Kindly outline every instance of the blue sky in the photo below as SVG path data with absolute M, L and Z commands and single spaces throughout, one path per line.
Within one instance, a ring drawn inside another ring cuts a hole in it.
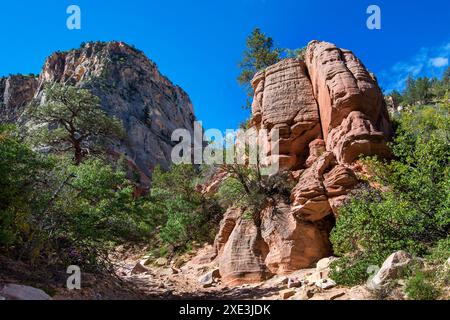
M 450 53 L 450 2 L 446 0 L 413 1 L 399 0 L 347 0 L 296 1 L 292 0 L 221 0 L 171 0 L 108 0 L 64 0 L 48 1 L 3 1 L 0 13 L 0 28 L 2 32 L 2 47 L 0 51 L 0 76 L 12 73 L 38 73 L 48 55 L 57 50 L 65 50 L 77 47 L 82 41 L 101 40 L 121 40 L 135 45 L 159 66 L 161 72 L 185 89 L 193 101 L 196 114 L 206 128 L 234 128 L 249 115 L 242 107 L 246 96 L 235 80 L 239 72 L 237 65 L 245 46 L 245 38 L 257 25 L 266 33 L 272 36 L 278 46 L 292 48 L 302 47 L 313 39 L 324 40 L 352 50 L 379 79 L 384 90 L 400 89 L 407 75 L 440 75 L 447 65 Z M 82 14 L 82 30 L 68 30 L 66 26 L 66 8 L 73 3 L 81 7 Z M 381 30 L 369 30 L 366 26 L 366 9 L 371 3 L 381 7 Z

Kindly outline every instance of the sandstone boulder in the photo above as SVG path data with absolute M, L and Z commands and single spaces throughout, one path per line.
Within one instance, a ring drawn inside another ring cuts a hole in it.
M 220 272 L 218 268 L 212 270 L 205 274 L 200 277 L 199 278 L 198 280 L 201 285 L 205 288 L 212 286 L 214 282 L 215 282 L 221 277 Z
M 312 265 L 319 259 L 330 252 L 330 245 L 327 236 L 327 232 L 319 226 L 312 223 L 297 220 L 291 211 L 289 205 L 278 200 L 275 204 L 269 205 L 261 211 L 261 233 L 264 240 L 267 243 L 269 251 L 265 259 L 265 263 L 267 267 L 272 273 L 279 274 L 285 274 L 301 268 L 306 268 Z
M 260 282 L 271 275 L 264 262 L 268 252 L 268 247 L 262 238 L 254 220 L 245 216 L 241 216 L 236 222 L 236 224 L 228 239 L 218 260 L 220 273 L 222 277 L 222 281 L 228 285 L 238 285 L 246 283 L 251 283 Z

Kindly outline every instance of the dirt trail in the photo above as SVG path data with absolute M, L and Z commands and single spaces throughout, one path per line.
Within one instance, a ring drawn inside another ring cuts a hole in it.
M 207 265 L 199 265 L 189 262 L 179 268 L 175 268 L 168 263 L 157 267 L 154 259 L 150 258 L 150 263 L 143 266 L 143 250 L 133 253 L 128 251 L 113 255 L 112 259 L 115 267 L 115 273 L 94 274 L 82 272 L 81 285 L 81 290 L 67 290 L 66 285 L 67 275 L 66 270 L 37 268 L 32 268 L 28 265 L 0 256 L 0 286 L 7 283 L 26 285 L 42 289 L 56 300 L 79 299 L 87 300 L 132 299 L 144 300 L 151 299 L 190 299 L 215 300 L 219 299 L 234 300 L 286 299 L 301 300 L 327 300 L 372 299 L 370 293 L 362 286 L 347 288 L 335 286 L 325 289 L 320 288 L 314 283 L 325 271 L 318 272 L 315 268 L 299 270 L 289 275 L 283 276 L 275 276 L 270 279 L 260 283 L 235 287 L 229 287 L 221 283 L 219 278 L 205 286 L 199 282 L 199 278 L 215 268 L 214 263 Z M 295 287 L 288 288 L 289 279 L 299 282 Z

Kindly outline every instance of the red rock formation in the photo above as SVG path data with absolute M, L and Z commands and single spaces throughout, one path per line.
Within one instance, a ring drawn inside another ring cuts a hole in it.
M 375 125 L 379 126 L 379 130 L 389 135 L 391 131 L 384 101 L 381 91 L 375 79 L 366 69 L 359 59 L 357 59 L 351 51 L 340 49 L 333 44 L 325 42 L 311 41 L 308 45 L 305 56 L 305 60 L 312 83 L 314 94 L 318 102 L 322 127 L 322 131 L 325 141 L 329 144 L 328 136 L 331 130 L 339 126 L 346 117 L 353 111 L 360 111 Z
M 261 72 L 254 77 L 252 83 L 255 93 L 255 97 L 252 106 L 252 124 L 259 129 L 263 128 L 269 131 L 275 129 L 279 130 L 279 156 L 275 156 L 280 160 L 280 166 L 286 170 L 295 167 L 297 163 L 305 161 L 307 154 L 306 146 L 314 139 L 320 135 L 320 127 L 318 109 L 312 90 L 311 84 L 308 77 L 305 63 L 298 59 L 285 59 Z
M 271 155 L 280 159 L 282 169 L 296 169 L 290 173 L 297 182 L 291 193 L 291 202 L 281 199 L 267 201 L 259 215 L 260 226 L 252 220 L 244 219 L 240 210 L 235 209 L 228 211 L 223 220 L 215 244 L 220 270 L 225 282 L 232 284 L 258 281 L 270 274 L 281 274 L 311 266 L 320 259 L 330 254 L 328 235 L 333 214 L 338 214 L 338 209 L 348 198 L 348 193 L 359 183 L 355 171 L 361 166 L 354 163 L 360 155 L 370 155 L 389 156 L 389 150 L 386 143 L 391 132 L 391 128 L 384 101 L 376 80 L 350 51 L 341 49 L 330 43 L 311 41 L 306 51 L 305 63 L 298 59 L 286 59 L 256 74 L 252 82 L 255 94 L 252 106 L 251 124 L 257 129 L 280 130 L 280 155 Z
M 285 203 L 281 199 L 268 205 L 261 211 L 261 230 L 263 239 L 267 243 L 269 250 L 265 260 L 265 264 L 270 271 L 275 274 L 285 274 L 299 269 L 308 267 L 319 259 L 330 254 L 330 246 L 326 229 L 313 223 L 296 219 L 290 209 L 290 205 Z
M 266 279 L 270 274 L 265 265 L 264 260 L 268 252 L 268 246 L 263 240 L 260 233 L 259 228 L 255 223 L 252 218 L 243 214 L 242 210 L 237 209 L 239 218 L 235 221 L 235 225 L 225 244 L 221 250 L 219 257 L 219 268 L 223 282 L 232 285 L 238 285 L 244 283 L 250 283 L 259 282 Z M 226 222 L 223 226 L 228 230 L 222 230 L 224 235 L 229 231 Z M 221 247 L 218 243 L 216 247 Z M 225 238 L 218 238 L 220 240 Z

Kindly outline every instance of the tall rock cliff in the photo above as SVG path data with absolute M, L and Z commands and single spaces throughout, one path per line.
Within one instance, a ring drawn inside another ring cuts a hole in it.
M 0 122 L 20 122 L 22 113 L 31 100 L 35 99 L 38 103 L 44 101 L 44 83 L 55 82 L 72 85 L 88 89 L 101 99 L 101 106 L 108 114 L 121 120 L 125 128 L 126 138 L 122 141 L 117 141 L 111 148 L 111 153 L 117 155 L 125 155 L 130 165 L 139 171 L 142 184 L 148 185 L 151 171 L 157 163 L 166 168 L 170 165 L 170 155 L 173 145 L 171 134 L 176 128 L 185 128 L 192 132 L 195 118 L 192 104 L 188 96 L 180 87 L 173 84 L 159 72 L 158 67 L 141 52 L 122 42 L 94 43 L 84 44 L 81 48 L 65 52 L 56 52 L 47 59 L 38 78 L 17 76 L 0 79 Z
M 273 274 L 282 274 L 309 267 L 322 258 L 331 254 L 329 235 L 338 208 L 347 198 L 349 192 L 357 186 L 360 166 L 357 160 L 361 155 L 378 155 L 384 157 L 390 154 L 386 143 L 392 131 L 383 97 L 376 80 L 353 53 L 326 42 L 313 41 L 308 44 L 304 59 L 286 59 L 257 73 L 252 82 L 254 92 L 251 125 L 257 129 L 278 129 L 280 133 L 279 144 L 279 155 L 275 155 L 282 169 L 290 171 L 296 185 L 291 192 L 290 201 L 280 198 L 267 199 L 259 216 L 260 225 L 244 218 L 239 208 L 231 208 L 226 212 L 214 245 L 214 251 L 210 257 L 215 257 L 223 280 L 229 284 L 236 284 L 260 281 Z

